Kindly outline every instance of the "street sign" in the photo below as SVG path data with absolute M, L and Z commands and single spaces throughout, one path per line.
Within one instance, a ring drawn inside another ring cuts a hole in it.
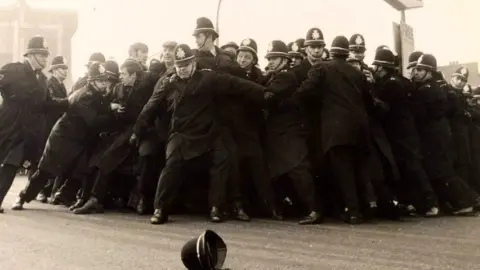
M 419 8 L 423 7 L 423 0 L 383 0 L 386 2 L 391 6 L 399 11 L 402 11 L 410 9 Z
M 394 42 L 396 51 L 398 52 L 401 58 L 402 73 L 405 77 L 408 73 L 407 72 L 408 58 L 411 53 L 415 50 L 414 43 L 414 37 L 413 28 L 406 23 L 402 23 L 398 24 L 394 22 L 393 24 L 394 34 Z

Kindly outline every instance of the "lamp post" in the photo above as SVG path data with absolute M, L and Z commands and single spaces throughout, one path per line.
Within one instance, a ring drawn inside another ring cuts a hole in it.
M 218 34 L 220 34 L 219 23 L 219 19 L 220 11 L 222 0 L 218 0 L 217 10 L 216 15 L 216 30 Z M 218 39 L 217 37 L 216 42 L 217 48 L 219 45 L 219 37 Z
M 406 24 L 406 16 L 405 11 L 407 10 L 419 8 L 423 7 L 423 0 L 383 0 L 398 11 L 400 11 L 401 16 L 400 20 L 400 24 L 394 23 L 394 36 L 396 47 L 397 52 L 400 58 L 400 62 L 404 76 L 407 72 L 406 67 L 406 63 L 408 63 L 408 57 L 414 50 L 414 45 L 413 28 Z

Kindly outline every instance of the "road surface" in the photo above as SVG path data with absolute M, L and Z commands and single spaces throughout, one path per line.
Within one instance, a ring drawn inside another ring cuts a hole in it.
M 366 269 L 370 270 L 421 269 L 453 269 L 457 270 L 480 269 L 480 217 L 449 217 L 433 219 L 414 218 L 401 222 L 386 222 L 353 226 L 331 221 L 323 225 L 309 226 L 299 226 L 292 222 L 278 222 L 266 220 L 257 220 L 247 223 L 233 221 L 221 224 L 210 224 L 200 217 L 171 216 L 173 222 L 165 225 L 153 226 L 148 223 L 148 218 L 129 214 L 112 213 L 83 216 L 75 216 L 62 207 L 33 202 L 25 206 L 28 210 L 13 213 L 9 207 L 25 183 L 25 178 L 18 177 L 5 201 L 6 213 L 0 216 L 0 269 L 17 270 L 117 270 L 184 269 L 180 259 L 181 246 L 188 240 L 199 235 L 207 228 L 212 229 L 221 235 L 227 244 L 228 252 L 225 266 L 234 269 L 264 270 L 269 269 Z

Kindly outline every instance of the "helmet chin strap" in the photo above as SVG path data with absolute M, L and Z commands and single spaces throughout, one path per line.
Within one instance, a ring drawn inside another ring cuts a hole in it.
M 41 66 L 41 69 L 45 68 L 45 65 L 40 64 L 40 62 L 38 60 L 36 55 L 34 53 L 33 57 L 36 63 L 40 68 Z

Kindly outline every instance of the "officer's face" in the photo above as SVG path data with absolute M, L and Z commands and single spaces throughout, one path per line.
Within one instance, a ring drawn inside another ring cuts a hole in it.
M 104 91 L 106 89 L 107 85 L 107 80 L 95 80 L 94 83 L 97 89 L 101 91 Z
M 307 46 L 306 49 L 307 55 L 309 55 L 315 58 L 321 58 L 323 54 L 324 48 L 324 46 L 319 45 L 317 46 Z
M 38 65 L 37 69 L 43 69 L 47 64 L 48 54 L 31 54 L 33 55 L 29 55 L 30 63 Z
M 451 80 L 451 82 L 452 86 L 458 89 L 462 89 L 466 86 L 467 80 L 464 78 L 460 76 L 453 76 Z
M 195 37 L 195 41 L 197 46 L 197 48 L 201 48 L 204 46 L 206 39 L 206 35 L 204 33 L 200 33 L 194 36 Z
M 124 67 L 120 69 L 120 78 L 123 84 L 127 86 L 132 86 L 134 83 L 136 79 L 136 73 L 129 74 L 127 69 Z
M 412 76 L 412 80 L 415 81 L 420 82 L 425 80 L 427 76 L 427 70 L 422 68 L 415 68 L 411 71 L 413 71 Z
M 53 70 L 53 75 L 57 78 L 61 80 L 64 80 L 67 76 L 68 72 L 68 68 L 57 68 Z
M 282 67 L 283 69 L 283 64 L 284 58 L 282 57 L 270 57 L 268 60 L 268 70 L 271 71 L 276 71 L 281 69 Z
M 252 53 L 247 51 L 239 51 L 237 57 L 237 61 L 239 65 L 243 68 L 246 68 L 253 64 L 254 58 L 254 57 Z
M 173 63 L 174 61 L 174 48 L 170 47 L 164 47 L 163 50 L 163 61 L 169 63 Z
M 365 58 L 365 53 L 361 51 L 352 51 L 354 50 L 350 51 L 350 57 L 353 58 L 357 59 L 361 61 Z
M 176 73 L 181 79 L 186 79 L 190 78 L 194 71 L 196 67 L 196 63 L 195 61 L 191 61 L 191 62 L 184 64 L 177 64 L 175 65 Z
M 292 60 L 291 66 L 293 67 L 298 66 L 300 65 L 303 59 L 298 57 L 293 57 Z
M 413 68 L 408 68 L 406 71 L 406 77 L 412 79 L 413 79 Z

